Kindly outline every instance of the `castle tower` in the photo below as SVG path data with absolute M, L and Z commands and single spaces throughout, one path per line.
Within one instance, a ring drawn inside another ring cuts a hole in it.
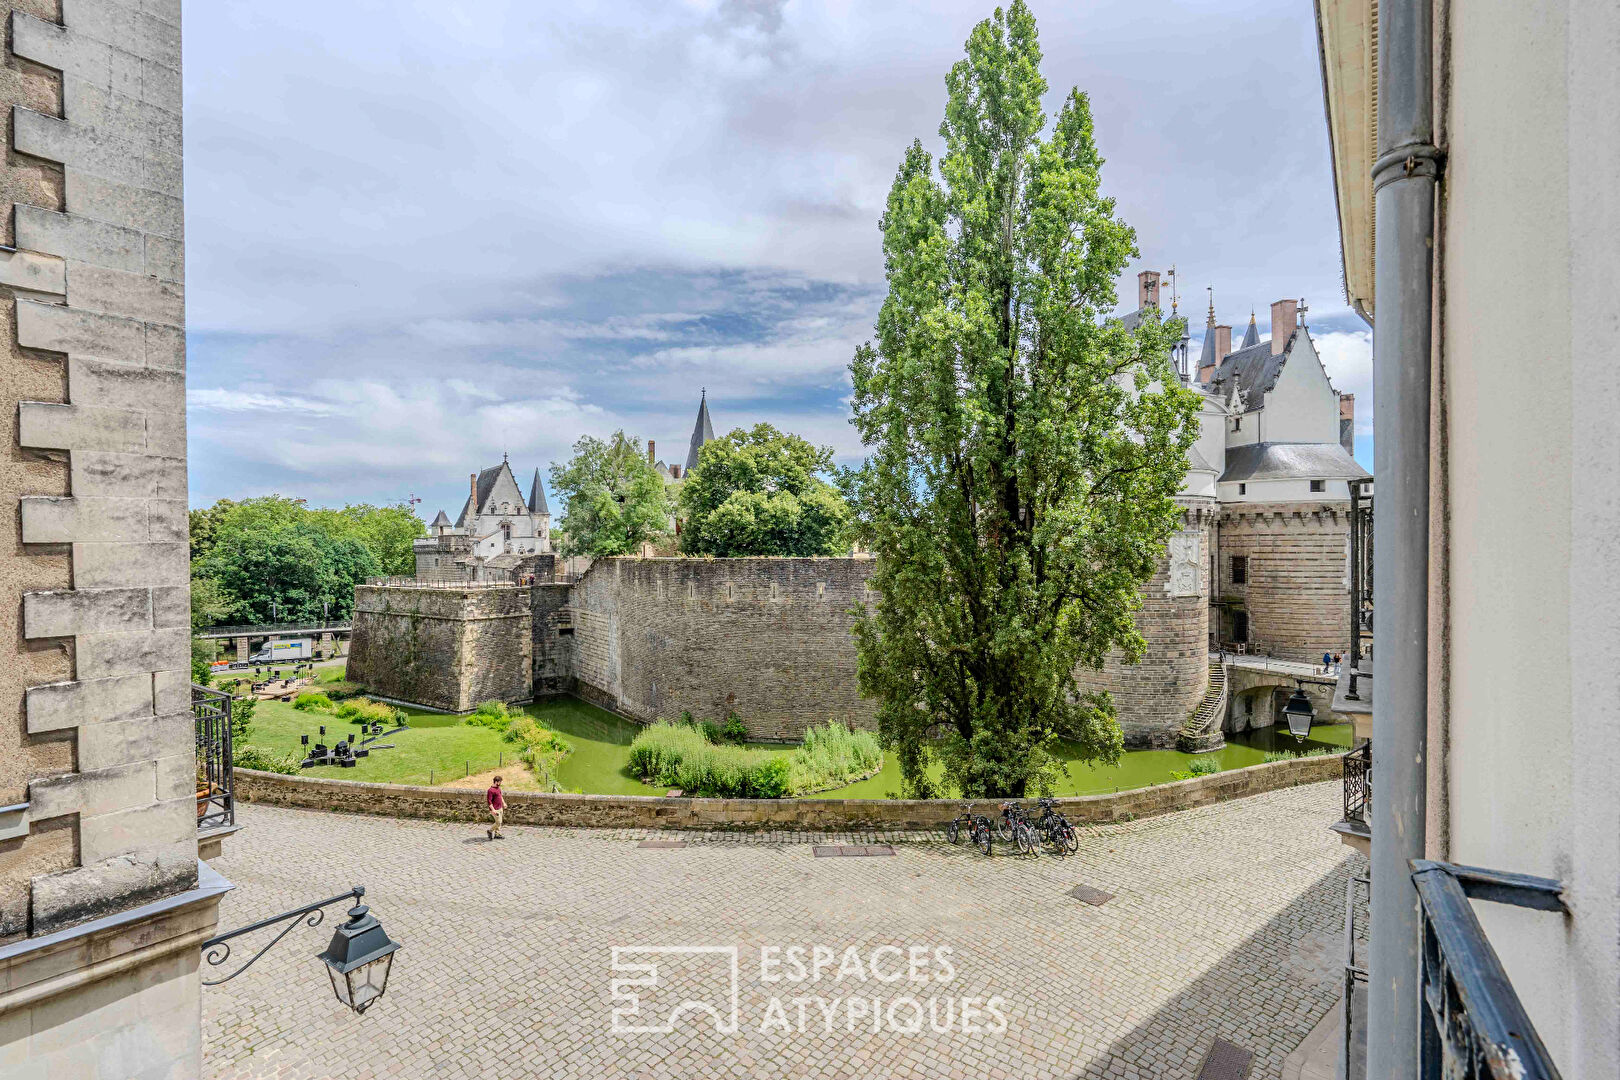
M 1240 349 L 1246 349 L 1252 346 L 1259 344 L 1259 338 L 1256 320 L 1254 311 L 1251 309 L 1251 318 L 1241 343 Z

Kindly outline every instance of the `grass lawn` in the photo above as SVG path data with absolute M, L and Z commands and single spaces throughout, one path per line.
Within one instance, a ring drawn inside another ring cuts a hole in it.
M 411 728 L 378 740 L 377 744 L 392 743 L 394 748 L 375 750 L 351 769 L 328 765 L 302 770 L 300 775 L 368 782 L 415 784 L 440 783 L 501 767 L 506 785 L 517 790 L 540 790 L 524 766 L 513 758 L 513 747 L 488 728 L 462 724 L 459 717 L 406 709 Z M 320 725 L 327 726 L 327 746 L 353 732 L 360 743 L 359 726 L 321 713 L 300 711 L 281 701 L 261 701 L 256 709 L 247 743 L 277 753 L 303 755 L 300 736 L 309 734 L 311 745 L 318 740 Z

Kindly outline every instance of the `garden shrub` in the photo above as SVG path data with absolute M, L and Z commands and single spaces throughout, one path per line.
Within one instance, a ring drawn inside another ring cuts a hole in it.
M 321 685 L 321 692 L 334 702 L 345 700 L 359 696 L 366 692 L 365 687 L 355 683 L 344 681 L 338 681 Z
M 1267 752 L 1264 758 L 1264 763 L 1271 763 L 1292 760 L 1299 758 L 1324 756 L 1337 753 L 1341 753 L 1344 751 L 1328 748 L 1315 748 L 1308 750 L 1299 750 L 1295 751 L 1285 750 Z
M 292 705 L 297 710 L 330 713 L 334 711 L 334 702 L 327 694 L 318 692 L 305 692 L 296 696 Z
M 741 743 L 746 741 L 748 732 L 744 721 L 734 713 L 729 714 L 720 729 L 720 737 L 728 742 Z
M 1202 776 L 1212 775 L 1220 771 L 1219 763 L 1209 757 L 1198 757 L 1189 762 L 1186 770 L 1178 770 L 1171 773 L 1172 780 L 1184 780 Z
M 464 718 L 462 722 L 469 725 L 484 727 L 505 734 L 515 718 L 522 714 L 511 711 L 503 702 L 491 700 L 479 704 L 473 712 Z
M 882 760 L 881 746 L 874 732 L 847 727 L 835 721 L 821 727 L 807 728 L 803 744 L 795 749 L 788 759 L 792 770 L 790 788 L 796 795 L 842 786 L 881 768 Z
M 781 798 L 789 793 L 792 774 L 792 767 L 788 759 L 778 756 L 768 756 L 765 760 L 758 763 L 747 776 L 748 796 L 755 798 L 765 798 L 770 799 Z
M 401 714 L 400 710 L 389 704 L 361 699 L 343 701 L 335 707 L 334 714 L 337 718 L 359 724 L 381 723 L 392 724 Z
M 712 720 L 704 720 L 700 722 L 699 728 L 706 741 L 712 744 L 721 742 L 723 737 L 720 725 Z
M 292 754 L 280 754 L 250 745 L 233 747 L 233 767 L 290 775 L 300 772 L 300 758 Z

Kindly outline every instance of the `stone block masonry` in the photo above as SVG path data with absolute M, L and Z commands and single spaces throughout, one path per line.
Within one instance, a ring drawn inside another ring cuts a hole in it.
M 1218 526 L 1216 595 L 1223 607 L 1218 637 L 1231 642 L 1234 612 L 1247 614 L 1249 643 L 1254 651 L 1283 659 L 1319 663 L 1324 652 L 1347 653 L 1349 641 L 1349 525 L 1348 502 L 1315 504 L 1253 504 L 1223 508 Z M 1233 581 L 1234 558 L 1242 559 L 1244 581 Z
M 473 585 L 453 587 L 374 586 L 357 588 L 347 674 L 351 680 L 362 683 L 378 695 L 449 712 L 468 712 L 482 701 L 527 702 L 533 698 L 533 618 L 530 587 L 511 585 Z
M 10 109 L 4 243 L 14 249 L 0 254 L 0 286 L 7 290 L 0 374 L 0 424 L 12 449 L 0 491 L 15 513 L 0 558 L 0 637 L 22 643 L 15 661 L 0 662 L 0 709 L 22 720 L 0 731 L 0 804 L 28 803 L 26 833 L 0 864 L 0 942 L 55 930 L 195 885 L 197 875 L 193 740 L 190 735 L 183 244 L 179 3 L 44 0 L 8 5 L 8 52 L 0 91 Z
M 649 559 L 601 559 L 571 588 L 567 608 L 537 626 L 537 653 L 554 666 L 566 656 L 571 662 L 575 693 L 638 720 L 673 719 L 688 711 L 698 718 L 720 719 L 735 711 L 757 740 L 798 740 L 808 726 L 833 721 L 872 727 L 875 706 L 858 695 L 853 631 L 855 607 L 868 600 L 867 585 L 873 561 L 843 558 Z

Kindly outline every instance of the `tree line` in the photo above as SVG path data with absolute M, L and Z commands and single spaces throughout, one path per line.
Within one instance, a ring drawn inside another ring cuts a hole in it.
M 425 527 L 409 505 L 349 505 L 339 509 L 311 509 L 303 499 L 273 495 L 239 501 L 224 499 L 189 514 L 193 627 L 347 618 L 352 612 L 354 587 L 372 576 L 414 573 L 413 540 L 425 535 Z

